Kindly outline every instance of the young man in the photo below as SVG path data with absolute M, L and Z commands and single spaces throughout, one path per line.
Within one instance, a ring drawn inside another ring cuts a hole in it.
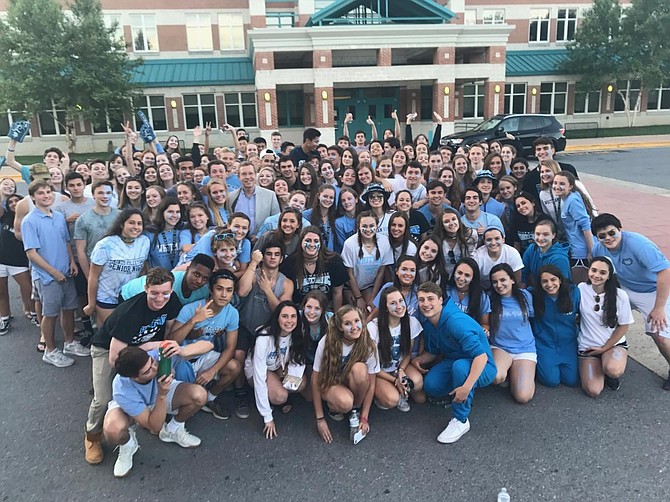
M 468 153 L 468 157 L 470 161 L 472 169 L 476 174 L 484 168 L 484 160 L 485 154 L 484 147 L 479 144 L 471 145 Z
M 241 374 L 244 361 L 238 361 L 234 357 L 238 341 L 239 313 L 230 303 L 234 295 L 237 279 L 231 271 L 224 269 L 214 272 L 210 280 L 210 298 L 185 305 L 177 316 L 171 337 L 180 344 L 201 341 L 211 342 L 213 350 L 201 356 L 193 365 L 196 383 L 205 387 L 212 385 L 207 392 L 207 406 L 202 410 L 213 414 L 216 418 L 224 420 L 229 418 L 230 414 L 221 399 L 217 399 L 218 395 Z
M 438 442 L 448 444 L 458 441 L 470 428 L 469 417 L 476 388 L 484 387 L 492 383 L 497 371 L 486 334 L 481 326 L 469 316 L 462 312 L 450 299 L 443 306 L 443 294 L 441 289 L 436 283 L 426 282 L 418 288 L 418 301 L 425 346 L 425 351 L 411 361 L 412 365 L 424 375 L 424 392 L 430 396 L 437 398 L 451 398 L 452 420 L 437 438 Z M 426 367 L 436 360 L 441 355 L 442 360 L 427 370 Z M 399 373 L 404 373 L 401 366 Z
M 36 179 L 32 171 L 32 166 L 22 165 L 15 160 L 15 151 L 17 143 L 16 139 L 10 139 L 7 150 L 5 164 L 20 173 L 23 181 L 27 184 Z M 65 174 L 69 169 L 69 157 L 58 148 L 54 147 L 50 147 L 44 151 L 42 164 L 46 166 L 46 173 L 53 167 L 58 167 L 62 169 Z
M 504 228 L 500 219 L 496 216 L 485 212 L 481 210 L 482 194 L 477 188 L 471 187 L 465 189 L 463 201 L 464 212 L 461 217 L 461 221 L 464 226 L 477 230 L 479 237 L 480 244 L 481 244 L 484 232 L 487 228 L 492 227 L 498 228 L 504 234 Z
M 107 405 L 112 396 L 112 380 L 114 376 L 113 368 L 120 351 L 128 346 L 136 346 L 144 350 L 156 349 L 171 331 L 173 323 L 181 308 L 179 300 L 173 292 L 174 277 L 171 272 L 160 268 L 152 268 L 147 274 L 144 292 L 120 304 L 112 313 L 91 340 L 92 376 L 94 395 L 90 405 L 86 424 L 85 457 L 88 464 L 99 464 L 103 459 L 101 440 L 103 422 Z
M 481 209 L 486 213 L 495 215 L 502 221 L 505 211 L 505 204 L 498 201 L 491 195 L 496 187 L 497 189 L 498 181 L 494 174 L 490 170 L 484 169 L 478 173 L 473 181 L 472 185 L 479 190 L 482 198 Z
M 178 180 L 181 181 L 193 181 L 194 161 L 191 157 L 186 156 L 182 156 L 177 159 L 176 164 Z
M 427 194 L 425 186 L 422 184 L 423 176 L 423 169 L 421 165 L 418 161 L 410 161 L 404 168 L 402 173 L 405 180 L 405 188 L 411 192 L 413 207 L 416 209 L 421 207 L 427 203 Z
M 445 201 L 447 189 L 446 185 L 442 182 L 438 180 L 434 180 L 428 183 L 427 192 L 427 197 L 428 203 L 419 209 L 419 211 L 426 219 L 432 228 L 434 228 L 436 219 L 442 212 L 445 208 L 450 207 Z
M 285 179 L 289 187 L 289 190 L 293 190 L 293 189 L 297 182 L 297 177 L 296 168 L 294 163 L 290 156 L 281 156 L 278 163 L 279 172 L 280 176 Z
M 337 145 L 331 145 L 327 150 L 328 158 L 331 162 L 334 171 L 337 176 L 341 168 L 341 158 L 344 150 Z
M 74 339 L 74 310 L 78 305 L 77 296 L 73 278 L 78 272 L 71 246 L 69 244 L 70 238 L 63 213 L 51 211 L 54 195 L 51 187 L 45 180 L 31 182 L 28 191 L 35 207 L 23 220 L 21 227 L 22 238 L 27 256 L 32 265 L 32 279 L 38 295 L 42 310 L 41 335 L 46 347 L 43 357 L 44 362 L 59 367 L 68 367 L 75 361 L 65 355 L 88 356 L 91 352 Z M 62 353 L 55 345 L 55 324 L 59 314 L 65 341 Z
M 301 146 L 292 150 L 290 154 L 291 159 L 293 162 L 294 166 L 300 166 L 302 161 L 308 160 L 309 155 L 314 154 L 318 155 L 316 149 L 320 141 L 321 134 L 320 131 L 314 128 L 307 128 L 303 133 L 303 142 Z
M 229 194 L 228 202 L 232 212 L 238 211 L 247 215 L 250 220 L 249 238 L 255 237 L 258 230 L 267 217 L 280 212 L 280 208 L 275 194 L 271 191 L 263 188 L 256 185 L 256 172 L 253 165 L 247 161 L 240 164 L 239 173 L 239 177 L 241 181 L 242 187 Z
M 432 151 L 429 155 L 429 165 L 428 182 L 438 179 L 440 171 L 443 167 L 443 163 L 442 156 L 440 151 Z
M 287 141 L 283 142 L 282 143 L 280 149 L 279 155 L 290 155 L 290 154 L 295 147 L 295 144 L 291 142 Z
M 274 131 L 271 135 L 271 141 L 272 149 L 276 155 L 280 155 L 281 151 L 282 137 L 280 132 L 278 131 Z
M 653 242 L 639 233 L 623 231 L 621 222 L 615 215 L 604 213 L 593 219 L 591 225 L 592 233 L 597 239 L 592 251 L 592 256 L 606 256 L 611 259 L 622 287 L 628 295 L 631 307 L 644 315 L 646 320 L 646 333 L 652 337 L 660 352 L 670 366 L 670 303 L 668 299 L 670 288 L 670 262 Z M 662 388 L 670 392 L 670 373 Z
M 347 148 L 351 145 L 349 136 L 340 136 L 337 140 L 337 146 L 343 150 Z
M 119 478 L 127 475 L 133 467 L 133 457 L 139 448 L 136 436 L 136 429 L 138 425 L 158 435 L 161 441 L 175 443 L 184 448 L 197 448 L 202 440 L 185 430 L 185 422 L 204 406 L 206 399 L 206 391 L 200 386 L 175 380 L 172 375 L 157 377 L 159 356 L 157 350 L 146 352 L 140 348 L 129 346 L 120 351 L 114 367 L 117 374 L 114 378 L 112 397 L 104 422 L 104 435 L 109 443 L 119 445 L 119 454 L 114 466 L 114 476 Z M 164 346 L 163 353 L 169 356 L 173 363 L 182 359 L 187 360 L 207 350 L 211 343 L 204 342 L 181 348 L 173 341 Z M 168 413 L 175 416 L 165 424 Z
M 384 151 L 384 155 L 393 156 L 397 150 L 401 149 L 401 145 L 399 139 L 395 137 L 389 137 L 384 140 L 383 145 Z
M 544 137 L 538 137 L 533 143 L 535 154 L 539 164 L 533 169 L 528 172 L 524 178 L 523 183 L 522 190 L 534 195 L 536 200 L 540 200 L 539 196 L 540 188 L 540 173 L 539 162 L 543 160 L 554 160 L 555 151 L 553 142 L 550 138 Z M 578 180 L 579 177 L 577 171 L 573 165 L 567 163 L 557 162 L 563 171 L 568 171 L 575 175 Z

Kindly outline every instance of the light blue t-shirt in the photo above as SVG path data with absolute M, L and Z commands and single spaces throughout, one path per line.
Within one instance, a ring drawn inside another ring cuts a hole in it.
M 611 251 L 599 242 L 594 243 L 592 256 L 606 256 L 610 257 L 615 267 L 617 276 L 622 286 L 635 292 L 644 293 L 656 292 L 657 287 L 657 274 L 666 269 L 670 268 L 670 262 L 653 242 L 639 233 L 623 231 L 621 241 L 618 250 Z
M 533 303 L 531 295 L 527 290 L 521 290 L 527 302 L 527 318 L 524 320 L 521 308 L 517 301 L 512 297 L 502 297 L 502 311 L 499 328 L 495 334 L 491 334 L 491 345 L 502 349 L 511 354 L 532 353 L 536 353 L 535 341 L 532 330 L 530 319 L 534 316 Z
M 569 194 L 567 198 L 562 201 L 561 214 L 561 219 L 567 238 L 570 248 L 570 257 L 573 259 L 583 259 L 587 257 L 588 253 L 587 241 L 583 231 L 590 231 L 590 219 L 583 201 L 580 195 L 574 192 Z
M 209 292 L 208 285 L 206 284 L 196 290 L 192 291 L 190 296 L 187 298 L 183 296 L 182 288 L 182 284 L 186 274 L 186 271 L 174 271 L 173 275 L 175 279 L 173 286 L 173 290 L 183 305 L 200 300 L 205 299 L 209 296 Z M 146 274 L 130 281 L 121 288 L 121 295 L 124 300 L 127 300 L 143 292 L 146 284 Z
M 464 313 L 468 314 L 469 300 L 469 295 L 466 295 L 463 299 L 459 299 L 458 290 L 453 287 L 447 287 L 447 293 L 448 297 L 452 300 L 454 304 L 460 308 Z M 491 311 L 490 298 L 483 292 L 481 293 L 480 308 L 480 315 L 489 314 Z M 475 319 L 479 322 L 481 320 Z
M 179 234 L 179 243 L 180 249 L 185 245 L 197 244 L 201 238 L 201 235 L 197 233 L 192 234 L 191 230 L 187 229 L 182 229 Z
M 198 242 L 193 247 L 184 257 L 181 261 L 185 263 L 191 261 L 196 255 L 201 253 L 214 258 L 214 254 L 211 249 L 212 239 L 216 232 L 216 230 L 210 230 L 200 238 Z M 238 254 L 237 259 L 242 263 L 249 263 L 251 260 L 251 242 L 246 238 L 241 241 L 239 241 L 237 250 Z
M 179 258 L 179 236 L 180 230 L 176 230 L 165 231 L 156 233 L 148 232 L 144 233 L 150 240 L 150 246 L 149 259 L 151 267 L 161 267 L 170 271 L 177 266 Z
M 98 282 L 97 301 L 112 304 L 118 304 L 118 296 L 123 285 L 138 277 L 148 257 L 150 244 L 147 236 L 141 235 L 131 244 L 127 244 L 117 235 L 102 238 L 95 246 L 91 256 L 91 264 L 103 266 Z
M 417 211 L 425 217 L 431 227 L 434 227 L 436 218 L 430 211 L 430 204 L 425 204 Z M 448 204 L 444 203 L 442 205 L 442 210 L 446 209 L 446 208 L 450 207 Z
M 25 250 L 35 249 L 42 258 L 53 267 L 65 275 L 69 274 L 70 255 L 68 251 L 70 237 L 64 215 L 57 211 L 51 211 L 50 215 L 45 214 L 35 207 L 23 220 L 21 226 L 22 239 Z M 33 280 L 39 280 L 45 285 L 56 280 L 48 272 L 33 263 L 31 268 Z
M 186 339 L 184 343 L 190 343 L 203 340 L 213 342 L 216 336 L 224 337 L 228 333 L 239 329 L 239 313 L 232 305 L 228 304 L 215 316 L 202 322 L 198 323 L 194 326 L 194 330 L 200 333 L 198 339 Z M 182 324 L 187 323 L 195 314 L 196 309 L 200 306 L 205 306 L 208 300 L 205 299 L 190 303 L 184 306 L 175 320 Z
M 469 221 L 465 214 L 461 216 L 461 223 L 466 227 L 471 228 L 476 230 L 481 226 L 485 229 L 492 227 L 500 230 L 503 236 L 505 236 L 505 232 L 501 221 L 498 217 L 493 214 L 487 213 L 484 211 L 480 211 L 480 216 L 474 221 Z
M 404 297 L 405 302 L 409 315 L 412 316 L 417 317 L 418 311 L 418 305 L 417 288 L 413 286 L 408 295 Z M 386 287 L 394 286 L 394 282 L 386 282 L 380 289 L 373 301 L 373 305 L 377 308 L 379 308 L 379 304 L 382 292 Z

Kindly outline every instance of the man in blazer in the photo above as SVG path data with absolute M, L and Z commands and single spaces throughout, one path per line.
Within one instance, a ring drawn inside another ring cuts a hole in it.
M 250 226 L 249 237 L 253 238 L 267 217 L 280 213 L 280 207 L 276 196 L 274 192 L 256 185 L 256 174 L 254 166 L 249 162 L 242 162 L 239 167 L 238 176 L 242 186 L 238 189 L 230 193 L 228 200 L 231 212 L 241 212 L 250 217 Z

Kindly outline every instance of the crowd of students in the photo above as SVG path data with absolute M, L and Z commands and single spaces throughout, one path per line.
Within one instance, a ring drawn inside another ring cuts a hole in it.
M 138 445 L 135 428 L 141 426 L 185 448 L 199 447 L 200 439 L 186 430 L 185 421 L 201 410 L 223 420 L 232 416 L 223 391 L 233 389 L 235 416 L 249 418 L 251 391 L 267 438 L 278 436 L 275 413 L 289 414 L 299 393 L 313 404 L 317 432 L 326 443 L 334 439 L 326 415 L 336 422 L 347 417 L 355 443 L 370 432 L 370 409 L 409 411 L 414 402 L 451 406 L 452 418 L 437 441 L 451 444 L 468 432 L 475 389 L 493 384 L 506 387 L 519 404 L 533 400 L 535 384 L 579 386 L 591 397 L 619 388 L 627 358 L 626 330 L 633 321 L 631 309 L 639 309 L 661 354 L 670 362 L 669 303 L 670 263 L 647 237 L 623 230 L 613 214 L 599 214 L 573 166 L 555 161 L 553 140 L 541 137 L 534 144 L 537 166 L 517 157 L 513 141 L 482 143 L 452 150 L 433 141 L 422 135 L 412 138 L 410 116 L 402 146 L 399 126 L 368 142 L 364 130 L 339 138 L 334 146 L 321 145 L 319 130 L 307 128 L 298 147 L 273 132 L 270 144 L 226 125 L 234 146 L 210 149 L 211 127 L 195 128 L 193 148 L 185 155 L 176 136 L 138 148 L 136 134 L 126 125 L 126 141 L 111 158 L 77 162 L 56 148 L 46 150 L 43 162 L 24 167 L 15 160 L 16 140 L 10 140 L 6 161 L 29 183 L 27 198 L 17 194 L 13 179 L 0 179 L 0 335 L 11 329 L 7 280 L 10 275 L 19 283 L 24 313 L 40 330 L 39 350 L 44 362 L 60 368 L 72 365 L 75 357 L 91 357 L 94 394 L 86 421 L 85 458 L 91 465 L 103 461 L 102 438 L 119 447 L 114 476 L 129 474 Z M 157 378 L 159 351 L 172 362 L 172 374 Z M 59 317 L 65 339 L 62 351 L 53 335 Z

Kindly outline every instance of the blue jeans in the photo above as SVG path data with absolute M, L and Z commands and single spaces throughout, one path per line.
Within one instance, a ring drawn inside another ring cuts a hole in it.
M 461 359 L 455 360 L 445 359 L 431 368 L 424 378 L 424 391 L 430 396 L 439 398 L 447 397 L 452 390 L 463 385 L 467 378 L 470 372 L 472 360 L 468 359 Z M 496 376 L 497 370 L 492 360 L 489 360 L 485 367 L 464 403 L 451 403 L 453 417 L 462 422 L 466 421 L 471 410 L 475 388 L 484 387 L 490 384 Z

